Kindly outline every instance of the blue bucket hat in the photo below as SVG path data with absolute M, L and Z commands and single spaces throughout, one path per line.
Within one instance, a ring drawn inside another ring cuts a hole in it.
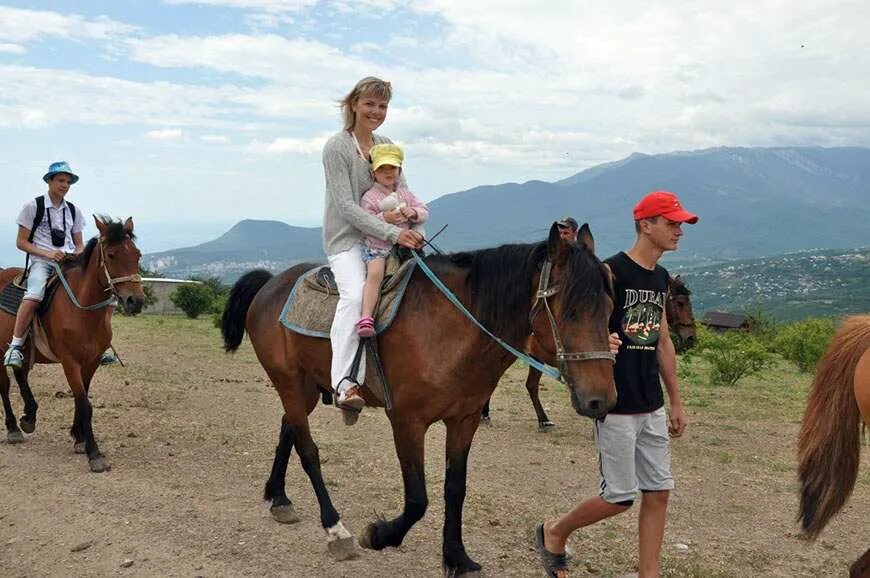
M 80 179 L 72 170 L 66 161 L 61 161 L 50 164 L 48 171 L 43 177 L 43 180 L 47 183 L 55 174 L 64 173 L 69 174 L 71 178 L 71 184 L 74 184 Z

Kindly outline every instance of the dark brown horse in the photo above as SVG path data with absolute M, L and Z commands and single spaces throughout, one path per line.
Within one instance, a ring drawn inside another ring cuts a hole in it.
M 426 430 L 438 420 L 446 424 L 445 512 L 442 555 L 445 570 L 452 575 L 472 575 L 481 569 L 467 554 L 462 539 L 462 514 L 466 491 L 467 460 L 482 407 L 514 358 L 464 317 L 417 268 L 413 274 L 400 310 L 390 328 L 378 336 L 378 346 L 392 391 L 393 409 L 388 413 L 405 488 L 404 511 L 394 519 L 373 521 L 364 531 L 359 544 L 374 549 L 399 546 L 410 529 L 425 513 L 428 503 L 424 471 L 424 442 Z M 556 340 L 564 345 L 559 365 L 574 407 L 582 415 L 602 417 L 616 401 L 606 323 L 612 309 L 611 287 L 605 269 L 590 249 L 593 240 L 586 227 L 583 246 L 563 242 L 554 223 L 547 242 L 428 257 L 425 262 L 486 327 L 516 348 L 521 348 L 534 332 L 546 360 L 556 364 Z M 320 389 L 330 383 L 330 342 L 289 331 L 279 323 L 279 314 L 297 278 L 312 266 L 298 265 L 273 278 L 265 271 L 248 272 L 233 287 L 221 324 L 227 351 L 236 350 L 247 330 L 258 358 L 278 392 L 284 411 L 272 472 L 265 486 L 264 498 L 271 501 L 273 515 L 281 521 L 296 521 L 296 515 L 285 491 L 285 474 L 291 449 L 296 446 L 303 467 L 315 490 L 331 554 L 340 559 L 353 554 L 354 539 L 341 522 L 322 477 L 318 450 L 311 436 L 308 416 L 318 404 Z M 539 299 L 536 290 L 541 282 L 552 289 Z M 364 390 L 366 403 L 374 406 L 378 401 Z
M 48 346 L 58 361 L 46 357 L 34 348 L 32 332 L 25 349 L 25 365 L 14 371 L 25 404 L 19 430 L 9 397 L 10 382 L 6 370 L 0 372 L 0 390 L 6 417 L 7 437 L 10 443 L 25 441 L 21 429 L 30 434 L 35 430 L 38 406 L 29 386 L 28 375 L 33 363 L 61 363 L 75 402 L 75 411 L 71 433 L 75 440 L 74 453 L 87 453 L 91 471 L 100 472 L 110 469 L 109 463 L 99 450 L 92 428 L 92 407 L 87 396 L 91 380 L 112 337 L 111 318 L 113 307 L 107 304 L 88 311 L 90 306 L 106 302 L 108 296 L 114 295 L 126 313 L 134 314 L 141 311 L 145 298 L 139 276 L 140 252 L 133 242 L 133 221 L 129 218 L 125 223 L 104 221 L 94 217 L 100 237 L 89 240 L 82 254 L 68 259 L 62 266 L 62 271 L 79 306 L 75 304 L 63 287 L 59 287 L 48 309 L 40 318 Z M 4 350 L 12 335 L 15 317 L 0 311 L 0 342 Z M 0 272 L 0 291 L 21 271 L 19 267 Z
M 816 538 L 835 514 L 843 507 L 855 486 L 860 458 L 862 428 L 870 424 L 870 314 L 846 318 L 819 362 L 798 437 L 798 472 L 801 485 L 799 519 L 804 533 L 812 539 Z M 870 548 L 852 567 L 851 576 L 870 577 Z M 870 521 L 865 521 L 865 536 L 870 535 Z
M 669 290 L 666 302 L 666 313 L 669 327 L 673 330 L 671 336 L 676 338 L 675 345 L 678 351 L 686 351 L 694 345 L 696 340 L 696 334 L 695 321 L 690 297 L 691 293 L 678 275 L 677 277 L 669 277 Z M 525 385 L 538 420 L 538 432 L 548 432 L 555 428 L 555 423 L 550 420 L 540 400 L 539 391 L 541 372 L 533 367 L 529 367 L 528 373 Z M 533 338 L 526 343 L 526 351 L 533 357 L 540 359 L 539 347 Z M 490 407 L 490 400 L 486 401 L 481 416 L 481 422 L 487 425 L 491 425 Z

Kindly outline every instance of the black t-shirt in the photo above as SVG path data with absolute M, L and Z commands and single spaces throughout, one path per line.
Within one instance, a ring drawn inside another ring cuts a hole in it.
M 615 307 L 609 323 L 610 331 L 618 334 L 622 342 L 613 368 L 618 397 L 617 402 L 611 413 L 622 414 L 635 414 L 655 411 L 664 405 L 663 391 L 659 377 L 659 367 L 656 352 L 668 288 L 668 272 L 657 264 L 654 270 L 649 270 L 636 263 L 624 251 L 605 260 L 615 275 Z

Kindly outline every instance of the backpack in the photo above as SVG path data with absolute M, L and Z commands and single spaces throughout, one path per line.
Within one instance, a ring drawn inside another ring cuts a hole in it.
M 36 204 L 36 211 L 28 239 L 28 242 L 32 243 L 37 228 L 41 223 L 45 214 L 45 198 L 43 194 L 35 198 Z M 70 211 L 73 226 L 74 226 L 76 217 L 76 208 L 70 201 L 65 201 Z M 29 263 L 29 252 L 26 256 L 25 266 L 25 270 L 27 270 Z

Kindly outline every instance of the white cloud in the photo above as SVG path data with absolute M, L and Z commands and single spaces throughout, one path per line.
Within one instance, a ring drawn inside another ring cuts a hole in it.
M 164 141 L 173 141 L 184 140 L 187 138 L 187 134 L 180 129 L 168 128 L 160 129 L 149 131 L 145 134 L 146 137 L 153 140 Z
M 317 4 L 319 0 L 163 0 L 167 4 L 192 4 L 216 6 L 244 9 L 257 10 L 261 10 L 278 13 L 283 12 L 295 12 Z
M 302 139 L 286 137 L 282 137 L 267 141 L 255 140 L 249 144 L 248 150 L 256 153 L 272 155 L 294 154 L 301 155 L 306 155 L 319 154 L 328 138 L 327 136 L 320 136 L 307 139 Z
M 76 40 L 108 40 L 114 37 L 130 34 L 136 31 L 137 27 L 112 20 L 103 16 L 90 20 L 78 15 L 66 15 L 55 12 L 22 9 L 0 6 L 0 40 L 18 43 L 50 37 L 58 37 Z
M 26 52 L 25 47 L 17 44 L 9 43 L 0 43 L 0 53 L 15 54 L 22 54 Z
M 230 138 L 224 135 L 214 134 L 208 134 L 200 137 L 201 140 L 205 142 L 221 144 L 230 144 L 231 142 Z

